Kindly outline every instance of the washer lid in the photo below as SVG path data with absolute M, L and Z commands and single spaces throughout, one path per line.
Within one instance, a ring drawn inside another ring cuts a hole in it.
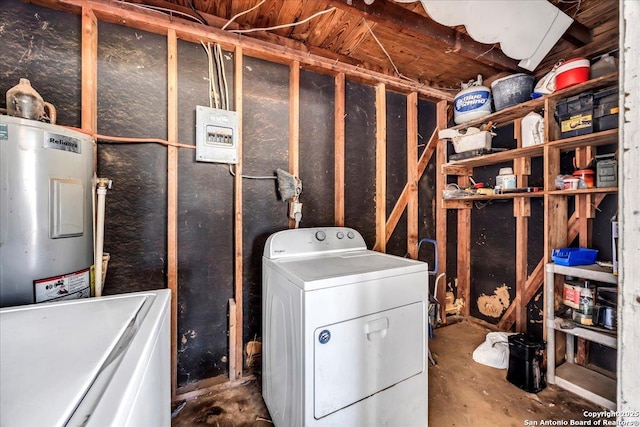
M 144 295 L 104 299 L 96 298 L 87 300 L 33 305 L 0 310 L 0 334 L 2 341 L 0 354 L 0 425 L 65 425 L 92 385 L 110 355 L 147 299 Z
M 390 277 L 417 272 L 429 272 L 427 263 L 369 250 L 354 251 L 296 258 L 287 258 L 272 260 L 265 259 L 266 262 L 292 282 L 304 290 L 313 290 Z

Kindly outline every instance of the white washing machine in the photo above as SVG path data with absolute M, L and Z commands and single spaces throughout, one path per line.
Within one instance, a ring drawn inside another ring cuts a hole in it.
M 267 239 L 263 257 L 263 397 L 276 427 L 325 426 L 355 427 L 390 426 L 427 426 L 427 339 L 428 269 L 426 263 L 368 250 L 362 236 L 353 229 L 341 227 L 289 229 L 274 234 Z
M 18 306 L 0 309 L 0 426 L 54 426 L 169 427 L 171 423 L 170 290 L 163 289 L 103 297 Z

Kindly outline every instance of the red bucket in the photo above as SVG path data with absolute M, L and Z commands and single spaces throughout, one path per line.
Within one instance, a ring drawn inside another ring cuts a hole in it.
M 589 80 L 590 68 L 590 62 L 588 59 L 580 58 L 576 58 L 565 62 L 557 69 L 556 80 L 556 90 L 560 90 Z

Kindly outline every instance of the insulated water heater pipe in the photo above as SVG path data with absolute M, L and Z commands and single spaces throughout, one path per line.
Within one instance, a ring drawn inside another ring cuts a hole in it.
M 103 256 L 104 232 L 105 201 L 106 199 L 107 190 L 111 185 L 111 181 L 107 178 L 97 178 L 97 196 L 96 223 L 95 227 L 96 231 L 95 240 L 95 258 L 94 263 L 95 269 L 94 271 L 95 293 L 96 298 L 102 296 L 102 278 L 103 264 L 102 260 Z

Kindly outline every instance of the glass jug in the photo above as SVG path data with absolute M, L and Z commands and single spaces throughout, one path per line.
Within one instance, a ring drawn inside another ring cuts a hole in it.
M 38 92 L 32 87 L 28 79 L 21 78 L 19 84 L 8 90 L 6 94 L 7 112 L 8 115 L 27 119 L 38 120 L 43 120 L 49 118 L 50 124 L 55 124 L 56 120 L 56 109 L 52 104 L 45 102 Z M 45 107 L 48 111 L 48 114 L 45 114 Z

